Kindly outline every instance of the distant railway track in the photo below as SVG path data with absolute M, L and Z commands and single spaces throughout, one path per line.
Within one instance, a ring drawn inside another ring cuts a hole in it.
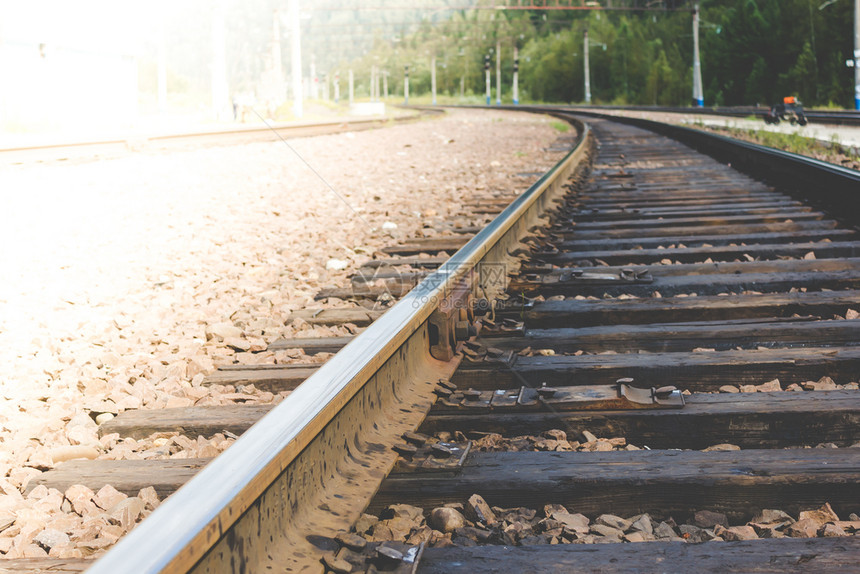
M 429 572 L 706 571 L 845 571 L 860 559 L 860 523 L 848 516 L 860 512 L 860 449 L 845 448 L 859 441 L 860 391 L 852 389 L 793 392 L 714 393 L 726 385 L 754 387 L 778 378 L 783 388 L 829 377 L 838 383 L 856 382 L 860 371 L 860 319 L 847 317 L 860 306 L 860 242 L 855 204 L 860 177 L 850 170 L 684 128 L 625 118 L 578 120 L 556 109 L 579 133 L 565 159 L 507 207 L 503 198 L 481 197 L 467 208 L 500 213 L 489 226 L 392 246 L 358 273 L 346 291 L 320 293 L 319 297 L 349 297 L 367 305 L 348 310 L 308 310 L 298 315 L 312 323 L 370 325 L 358 337 L 281 341 L 274 347 L 340 352 L 323 365 L 241 367 L 220 370 L 209 381 L 295 391 L 279 406 L 237 406 L 125 412 L 100 430 L 130 436 L 176 430 L 193 435 L 229 431 L 243 436 L 216 460 L 70 462 L 40 476 L 39 483 L 60 488 L 78 482 L 97 488 L 108 482 L 129 493 L 149 484 L 171 497 L 91 568 L 91 572 L 221 572 Z M 770 539 L 687 544 L 683 535 L 706 538 L 724 530 L 671 525 L 718 514 L 739 528 L 763 509 L 781 509 L 795 516 L 828 503 L 838 516 L 826 523 L 849 536 L 779 539 L 790 526 L 757 525 L 756 534 Z M 439 525 L 434 509 L 449 504 L 466 516 L 447 548 L 436 534 L 393 536 L 396 520 Z M 592 545 L 620 530 L 625 540 L 648 539 L 632 526 L 647 512 L 665 535 L 657 542 Z M 553 450 L 574 441 L 612 450 L 611 436 L 651 449 L 597 452 Z M 89 562 L 11 561 L 1 567 L 81 570 Z M 348 534 L 365 511 L 388 520 L 391 542 L 365 518 L 358 532 Z M 400 301 L 385 314 L 371 308 L 369 302 L 390 296 Z M 741 450 L 701 451 L 717 443 L 730 443 Z
M 763 118 L 769 111 L 768 107 L 745 106 L 723 107 L 675 107 L 653 106 L 596 106 L 582 109 L 597 110 L 620 110 L 627 111 L 660 112 L 699 115 L 711 115 L 733 117 L 747 117 L 752 116 Z M 824 110 L 806 109 L 804 112 L 809 121 L 813 123 L 833 125 L 845 125 L 849 126 L 860 125 L 860 112 L 847 110 Z M 578 105 L 572 108 L 577 109 Z
M 233 127 L 223 127 L 201 130 L 134 136 L 119 138 L 69 141 L 36 145 L 25 145 L 0 148 L 0 163 L 15 163 L 112 157 L 142 150 L 153 151 L 178 149 L 189 146 L 210 145 L 228 145 L 277 140 L 279 135 L 283 137 L 298 137 L 330 134 L 371 129 L 383 126 L 390 122 L 404 122 L 413 121 L 420 116 L 440 112 L 440 110 L 422 109 L 417 113 L 394 117 L 378 117 L 297 123 L 272 123 L 271 128 L 260 121 Z

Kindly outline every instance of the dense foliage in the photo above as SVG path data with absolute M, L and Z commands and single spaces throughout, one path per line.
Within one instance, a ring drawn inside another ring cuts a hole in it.
M 367 54 L 351 65 L 360 74 L 368 74 L 371 64 L 392 71 L 392 89 L 401 90 L 403 66 L 410 65 L 410 84 L 414 94 L 429 91 L 431 57 L 437 58 L 438 88 L 442 94 L 482 94 L 484 90 L 484 55 L 491 54 L 493 71 L 497 40 L 501 47 L 505 97 L 509 98 L 514 44 L 520 49 L 520 99 L 553 102 L 578 102 L 584 100 L 583 33 L 587 27 L 590 39 L 591 90 L 595 103 L 687 105 L 692 97 L 692 2 L 666 2 L 682 11 L 538 11 L 526 12 L 479 10 L 459 11 L 446 21 L 424 24 L 418 31 L 392 42 L 380 36 Z M 786 95 L 797 95 L 807 105 L 850 107 L 853 101 L 853 70 L 844 64 L 853 53 L 853 1 L 844 0 L 827 3 L 822 0 L 701 0 L 701 55 L 706 105 L 770 104 Z

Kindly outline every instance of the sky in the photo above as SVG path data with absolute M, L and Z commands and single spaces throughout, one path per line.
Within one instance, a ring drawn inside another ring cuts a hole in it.
M 0 41 L 54 44 L 65 47 L 99 51 L 104 50 L 125 53 L 137 52 L 156 25 L 160 8 L 166 8 L 167 4 L 162 0 L 135 2 L 127 0 L 77 0 L 73 1 L 49 0 L 30 0 L 26 1 L 0 0 Z

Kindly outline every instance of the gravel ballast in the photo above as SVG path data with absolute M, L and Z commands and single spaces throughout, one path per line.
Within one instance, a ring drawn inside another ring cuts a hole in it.
M 462 202 L 477 193 L 523 191 L 563 154 L 545 151 L 559 135 L 548 117 L 497 111 L 451 111 L 446 117 L 370 131 L 290 140 L 290 145 L 321 177 L 317 177 L 282 141 L 190 149 L 167 154 L 139 153 L 109 160 L 33 163 L 8 167 L 0 175 L 6 208 L 0 215 L 3 279 L 0 290 L 0 555 L 7 557 L 71 557 L 98 555 L 159 503 L 151 491 L 130 498 L 78 489 L 70 493 L 40 487 L 23 496 L 29 480 L 62 461 L 77 458 L 133 459 L 211 457 L 231 445 L 233 437 L 181 437 L 168 433 L 137 441 L 112 435 L 98 438 L 98 424 L 125 410 L 279 401 L 282 397 L 252 387 L 204 386 L 202 380 L 220 365 L 322 361 L 327 357 L 306 357 L 300 350 L 264 351 L 277 338 L 350 334 L 355 328 L 310 326 L 300 320 L 290 322 L 290 312 L 310 306 L 321 287 L 345 284 L 348 275 L 380 248 L 406 238 L 432 236 L 443 221 L 479 226 L 489 217 L 464 215 Z

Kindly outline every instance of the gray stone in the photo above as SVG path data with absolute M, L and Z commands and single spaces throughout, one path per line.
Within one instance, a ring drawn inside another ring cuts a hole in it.
M 356 522 L 354 526 L 356 532 L 360 534 L 364 534 L 369 532 L 374 525 L 379 522 L 378 518 L 372 515 L 368 514 L 362 514 Z
M 655 537 L 660 539 L 673 538 L 677 537 L 677 533 L 665 522 L 661 522 L 653 529 L 653 533 Z
M 482 523 L 488 525 L 496 524 L 496 517 L 487 503 L 480 495 L 475 494 L 469 498 L 465 507 L 466 515 L 469 519 L 477 523 Z
M 628 542 L 644 542 L 653 539 L 653 536 L 641 531 L 634 531 L 624 535 L 623 539 Z
M 678 528 L 682 535 L 688 542 L 695 543 L 699 543 L 711 540 L 715 537 L 714 531 L 691 525 L 685 524 L 678 527 Z
M 589 521 L 587 517 L 581 514 L 572 514 L 565 512 L 557 512 L 552 514 L 552 519 L 559 522 L 567 529 L 579 533 L 587 533 L 589 530 Z
M 824 537 L 838 537 L 847 536 L 847 534 L 843 528 L 834 524 L 827 524 L 821 529 L 820 535 Z
M 453 532 L 457 529 L 465 526 L 465 517 L 457 510 L 453 508 L 441 507 L 433 510 L 430 515 L 429 520 L 430 525 L 438 531 L 446 533 Z
M 706 510 L 702 510 L 695 513 L 694 518 L 694 524 L 702 528 L 712 528 L 718 524 L 728 528 L 728 520 L 725 514 Z
M 550 518 L 555 512 L 569 513 L 569 511 L 563 506 L 559 504 L 548 504 L 543 507 L 545 517 Z
M 632 524 L 631 521 L 625 519 L 615 515 L 607 514 L 602 514 L 595 521 L 596 523 L 611 527 L 622 531 L 623 532 L 629 530 Z
M 205 332 L 207 340 L 216 338 L 223 340 L 230 338 L 237 338 L 242 337 L 244 331 L 230 323 L 217 323 L 206 326 Z
M 532 535 L 520 539 L 519 544 L 522 546 L 529 546 L 549 544 L 550 542 L 550 537 L 545 535 Z
M 735 541 L 750 540 L 757 539 L 758 537 L 754 529 L 750 526 L 734 526 L 721 531 L 720 535 L 724 540 L 732 542 Z
M 423 518 L 423 509 L 421 508 L 405 504 L 395 504 L 389 506 L 383 511 L 382 518 L 402 518 L 413 521 L 421 521 Z
M 653 527 L 652 522 L 649 515 L 645 514 L 639 517 L 634 521 L 632 522 L 631 527 L 632 530 L 641 532 L 649 534 L 653 534 Z
M 33 540 L 36 543 L 47 551 L 50 551 L 51 548 L 64 546 L 70 544 L 70 537 L 65 532 L 54 529 L 45 529 L 35 536 Z
M 323 555 L 323 561 L 327 569 L 337 574 L 348 574 L 352 572 L 353 568 L 351 563 L 345 560 L 338 558 L 333 555 Z
M 490 535 L 489 531 L 473 527 L 462 527 L 454 530 L 454 539 L 458 541 L 462 538 L 466 538 L 476 542 L 486 542 Z
M 584 439 L 584 442 L 595 442 L 598 440 L 596 436 L 587 430 L 583 430 L 581 434 Z
M 784 522 L 793 523 L 794 519 L 788 514 L 780 510 L 764 509 L 753 518 L 752 523 L 763 524 L 781 523 Z
M 606 537 L 612 537 L 618 539 L 620 539 L 624 534 L 622 530 L 609 526 L 602 524 L 593 524 L 590 528 L 590 532 Z

